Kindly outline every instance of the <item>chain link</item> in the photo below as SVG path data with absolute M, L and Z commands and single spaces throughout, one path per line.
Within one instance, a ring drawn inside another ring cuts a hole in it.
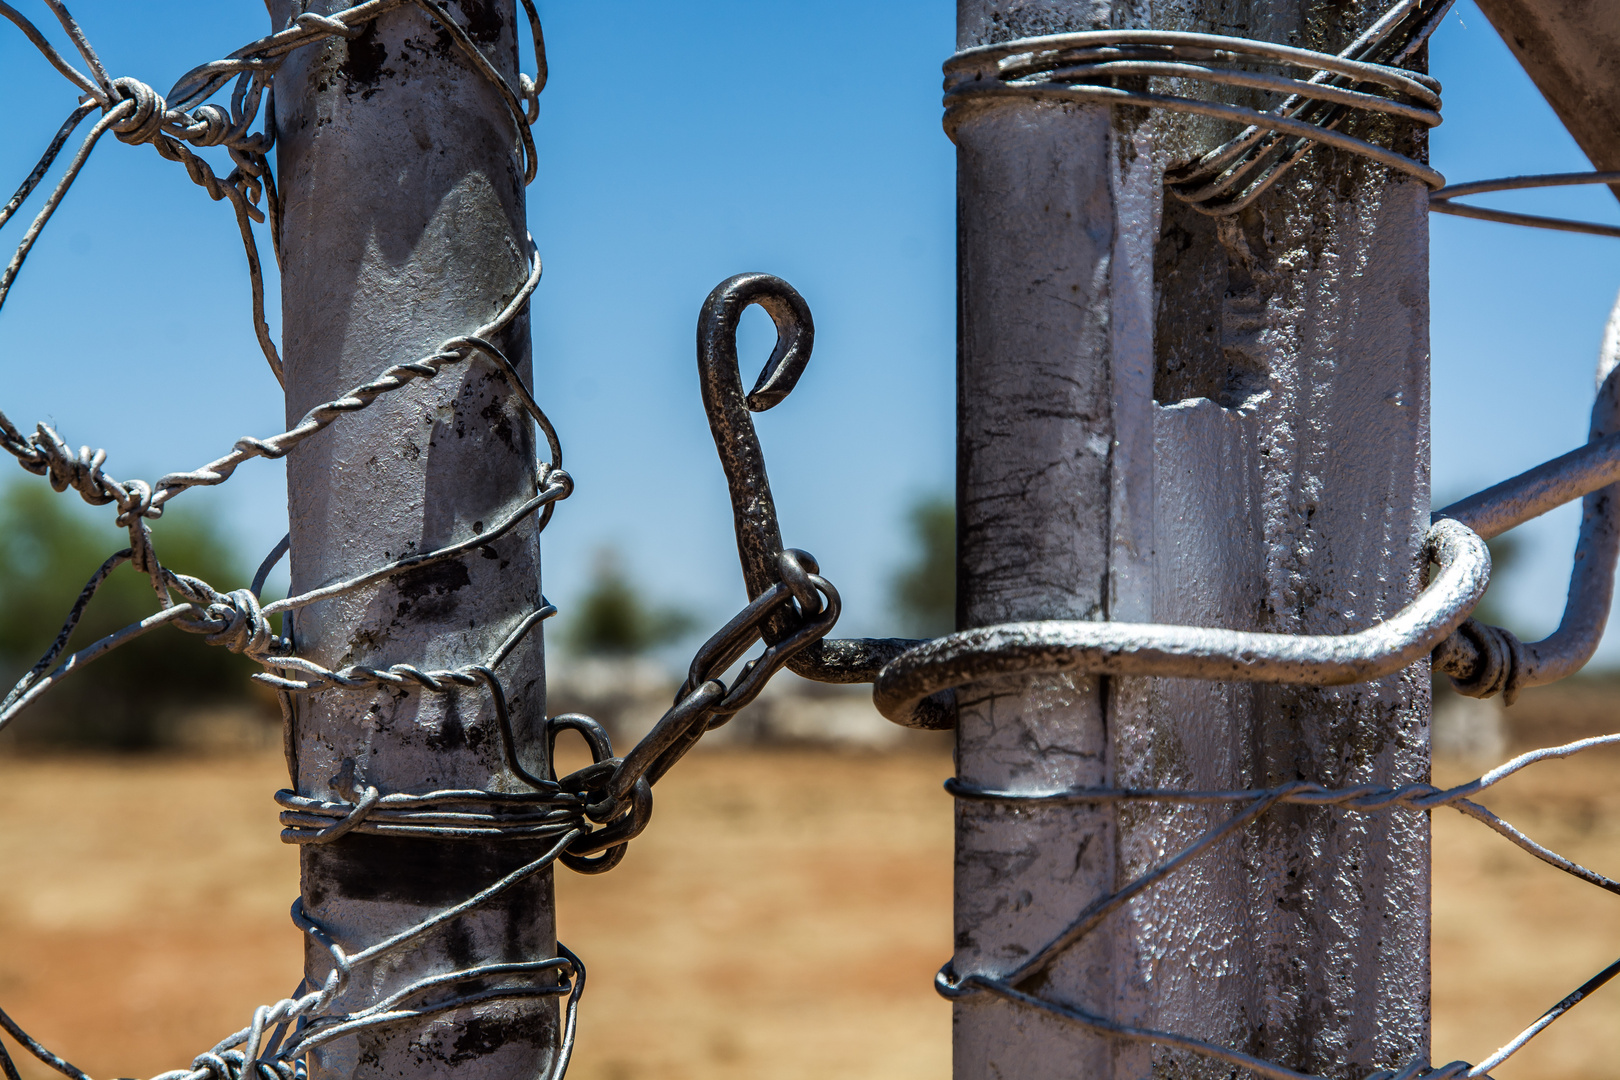
M 302 657 L 269 620 L 437 562 L 463 558 L 536 515 L 541 530 L 573 489 L 556 432 L 496 339 L 526 307 L 542 273 L 531 239 L 529 277 L 494 320 L 315 408 L 280 435 L 243 438 L 212 463 L 147 482 L 108 475 L 106 451 L 72 447 L 48 424 L 26 436 L 0 412 L 0 446 L 29 471 L 95 505 L 113 505 L 131 540 L 89 579 L 50 648 L 0 703 L 0 728 L 58 682 L 110 650 L 168 623 L 256 660 L 282 696 L 386 684 L 425 693 L 490 695 L 506 766 L 528 791 L 385 792 L 364 782 L 349 759 L 331 783 L 341 802 L 277 792 L 285 843 L 322 846 L 355 834 L 548 843 L 545 853 L 459 903 L 352 954 L 296 903 L 292 919 L 332 960 L 327 979 L 256 1011 L 251 1023 L 164 1080 L 302 1080 L 311 1049 L 366 1029 L 495 1000 L 564 997 L 566 1025 L 549 1080 L 566 1071 L 586 972 L 575 955 L 476 966 L 427 978 L 351 1012 L 334 1009 L 355 971 L 475 909 L 557 862 L 584 874 L 611 870 L 651 820 L 654 787 L 708 731 L 727 723 L 784 667 L 821 682 L 872 682 L 885 715 L 912 726 L 951 727 L 955 688 L 994 673 L 1069 670 L 1319 683 L 1353 681 L 1400 668 L 1429 653 L 1471 693 L 1506 692 L 1567 673 L 1585 638 L 1530 645 L 1467 618 L 1489 579 L 1482 539 L 1620 479 L 1620 447 L 1596 415 L 1588 447 L 1440 512 L 1430 537 L 1443 569 L 1414 605 L 1372 631 L 1329 639 L 1103 623 L 980 628 L 934 641 L 829 638 L 842 602 L 809 553 L 784 547 L 752 415 L 789 395 L 808 362 L 815 332 L 807 303 L 783 280 L 759 273 L 728 278 L 709 295 L 699 319 L 698 369 L 712 434 L 728 480 L 748 604 L 699 648 L 669 711 L 621 758 L 596 720 L 572 713 L 548 720 L 546 761 L 564 730 L 585 738 L 593 764 L 562 777 L 534 774 L 522 764 L 499 667 L 520 641 L 555 610 L 548 603 L 522 617 L 492 655 L 453 668 L 425 670 L 409 664 L 329 670 Z M 225 591 L 161 565 L 147 523 L 184 490 L 225 483 L 246 460 L 282 457 L 347 415 L 457 364 L 477 362 L 496 369 L 546 438 L 551 460 L 536 464 L 535 493 L 482 533 L 270 605 L 260 599 L 266 576 L 289 547 L 282 539 L 247 589 Z M 1474 210 L 1448 200 L 1483 191 L 1577 181 L 1567 176 L 1454 186 L 1420 160 L 1334 130 L 1355 112 L 1431 126 L 1439 121 L 1439 84 L 1404 67 L 1449 10 L 1452 0 L 1400 0 L 1339 55 L 1215 35 L 1118 30 L 1030 39 L 965 51 L 947 63 L 947 130 L 995 99 L 1028 98 L 1142 106 L 1238 122 L 1242 133 L 1166 175 L 1168 191 L 1209 214 L 1233 214 L 1253 203 L 1315 144 L 1343 149 L 1428 183 L 1436 210 L 1568 229 L 1572 224 Z M 358 35 L 378 16 L 409 6 L 426 13 L 504 100 L 526 180 L 537 171 L 531 131 L 548 73 L 540 21 L 531 0 L 523 0 L 538 67 L 511 86 L 438 0 L 370 0 L 328 15 L 299 11 L 278 31 L 184 75 L 165 97 L 137 79 L 111 76 L 61 2 L 46 0 L 90 72 L 80 72 L 16 9 L 0 0 L 0 10 L 83 95 L 0 215 L 2 228 L 37 190 L 78 127 L 101 111 L 0 274 L 0 306 L 34 245 L 103 134 L 153 149 L 236 214 L 251 278 L 255 335 L 278 381 L 283 368 L 265 319 L 262 271 L 252 225 L 265 224 L 279 257 L 280 208 L 268 159 L 276 138 L 268 102 L 278 68 L 296 50 Z M 1540 845 L 1471 799 L 1523 767 L 1620 742 L 1617 734 L 1527 754 L 1465 786 L 1331 789 L 1303 782 L 1265 790 L 1214 792 L 1094 789 L 1038 793 L 987 790 L 952 780 L 952 795 L 1007 808 L 1082 803 L 1238 804 L 1232 816 L 1122 889 L 1091 901 L 1058 937 L 1009 972 L 941 972 L 937 988 L 949 998 L 987 992 L 1113 1036 L 1178 1048 L 1280 1080 L 1307 1080 L 1303 1074 L 1181 1034 L 1137 1028 L 1030 994 L 1020 986 L 1127 903 L 1285 802 L 1359 814 L 1457 808 L 1549 864 L 1612 893 L 1620 884 Z M 83 611 L 109 575 L 125 562 L 151 579 L 160 610 L 62 660 Z M 1620 961 L 1586 983 L 1482 1065 L 1413 1063 L 1367 1080 L 1481 1076 L 1618 972 Z M 779 339 L 754 388 L 743 393 L 735 339 L 742 311 L 759 304 L 775 321 Z M 1153 77 L 1282 94 L 1268 111 L 1131 88 Z M 1 1011 L 0 1026 L 41 1062 L 75 1080 L 90 1078 L 31 1038 Z M 1607 608 L 1615 570 L 1612 550 L 1577 570 Z M 195 151 L 222 147 L 232 165 L 223 178 Z M 1256 66 L 1311 73 L 1303 78 L 1250 70 Z M 20 1079 L 2 1045 L 0 1071 Z M 209 101 L 231 85 L 229 106 Z M 1614 532 L 1614 506 L 1599 524 Z

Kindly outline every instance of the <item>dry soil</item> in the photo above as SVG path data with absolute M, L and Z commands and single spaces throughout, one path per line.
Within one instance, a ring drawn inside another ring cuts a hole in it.
M 950 761 L 938 755 L 876 756 L 777 750 L 696 755 L 660 784 L 656 820 L 619 869 L 605 876 L 558 878 L 563 938 L 590 966 L 573 1080 L 944 1079 L 949 1073 L 950 1009 L 931 989 L 931 978 L 950 950 L 951 807 L 940 787 Z M 181 1065 L 247 1020 L 254 1005 L 286 995 L 298 980 L 299 940 L 286 915 L 297 888 L 296 853 L 279 843 L 270 792 L 286 782 L 278 757 L 260 754 L 175 759 L 10 758 L 0 769 L 0 1007 L 93 1076 L 146 1076 Z M 1454 812 L 1435 814 L 1434 1044 L 1436 1060 L 1478 1060 L 1620 952 L 1620 898 L 1567 878 Z M 1609 756 L 1549 765 L 1511 782 L 1487 802 L 1535 836 L 1610 874 L 1620 870 L 1620 797 L 1613 779 L 1620 758 Z M 1620 1078 L 1619 981 L 1568 1016 L 1496 1075 L 1502 1080 Z M 43 1080 L 41 1067 L 24 1065 L 28 1080 Z M 1464 775 L 1453 765 L 1440 770 L 1442 780 Z

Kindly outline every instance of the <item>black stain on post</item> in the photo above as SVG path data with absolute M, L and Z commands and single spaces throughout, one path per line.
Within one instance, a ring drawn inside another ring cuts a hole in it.
M 305 901 L 315 909 L 331 896 L 352 900 L 396 902 L 429 907 L 446 907 L 460 903 L 483 888 L 541 857 L 550 847 L 545 842 L 509 841 L 488 845 L 423 838 L 352 833 L 330 844 L 305 847 Z M 527 910 L 542 910 L 535 896 L 522 895 L 543 881 L 545 873 L 540 872 L 508 893 L 499 903 L 513 903 Z
M 445 617 L 453 613 L 456 607 L 455 593 L 470 585 L 470 577 L 466 566 L 459 558 L 404 572 L 395 579 L 401 599 L 396 610 L 397 619 L 413 613 L 418 620 L 431 620 Z
M 360 92 L 362 99 L 369 99 L 377 90 L 383 78 L 392 76 L 396 73 L 391 67 L 387 67 L 388 47 L 378 38 L 377 21 L 373 20 L 366 25 L 362 33 L 347 43 L 347 57 L 338 69 L 348 82 L 348 93 Z

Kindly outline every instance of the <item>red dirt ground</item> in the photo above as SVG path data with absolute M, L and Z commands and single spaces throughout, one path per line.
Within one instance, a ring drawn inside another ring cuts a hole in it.
M 931 978 L 950 949 L 951 807 L 939 784 L 950 768 L 946 757 L 757 751 L 694 755 L 660 785 L 657 819 L 620 868 L 602 877 L 559 876 L 562 937 L 590 967 L 573 1080 L 943 1079 L 949 1072 L 949 1006 L 932 992 Z M 181 1065 L 247 1020 L 253 1006 L 290 993 L 298 978 L 299 942 L 285 912 L 297 889 L 296 854 L 279 843 L 270 792 L 286 782 L 278 757 L 257 753 L 227 758 L 0 760 L 0 1004 L 46 1043 L 95 1076 L 146 1076 Z M 1434 1043 L 1436 1060 L 1478 1060 L 1620 952 L 1620 900 L 1546 868 L 1454 811 L 1435 815 Z M 1488 802 L 1539 839 L 1611 873 L 1620 871 L 1620 799 L 1612 756 L 1546 766 L 1512 782 Z M 1619 983 L 1579 1008 L 1496 1074 L 1502 1080 L 1620 1078 Z M 24 1065 L 27 1080 L 44 1080 L 45 1070 Z

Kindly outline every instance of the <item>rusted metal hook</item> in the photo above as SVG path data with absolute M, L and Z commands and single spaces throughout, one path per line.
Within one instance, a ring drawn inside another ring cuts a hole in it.
M 739 556 L 750 601 L 778 581 L 777 556 L 783 545 L 762 451 L 750 412 L 772 408 L 788 396 L 808 362 L 815 336 L 811 314 L 801 295 L 783 280 L 765 273 L 734 275 L 712 290 L 701 310 L 697 332 L 698 365 L 703 399 L 719 458 L 727 478 L 735 520 Z M 778 341 L 751 393 L 744 395 L 737 346 L 737 330 L 743 310 L 756 303 L 770 315 L 777 329 Z M 767 642 L 784 636 L 790 629 L 785 611 L 767 622 Z
M 808 305 L 790 284 L 770 274 L 750 273 L 731 277 L 714 288 L 702 307 L 697 328 L 698 365 L 704 403 L 718 453 L 728 481 L 742 571 L 751 602 L 781 580 L 779 557 L 784 548 L 762 451 L 750 412 L 766 411 L 786 398 L 804 371 L 813 347 L 814 329 Z M 830 683 L 871 683 L 885 663 L 922 642 L 909 639 L 822 639 L 808 645 L 788 659 L 787 668 L 804 677 Z M 740 316 L 749 305 L 760 305 L 771 317 L 777 329 L 777 343 L 752 391 L 744 395 L 736 339 Z M 797 628 L 792 613 L 785 605 L 764 624 L 762 636 L 768 646 L 782 641 Z M 933 726 L 950 726 L 941 707 Z

